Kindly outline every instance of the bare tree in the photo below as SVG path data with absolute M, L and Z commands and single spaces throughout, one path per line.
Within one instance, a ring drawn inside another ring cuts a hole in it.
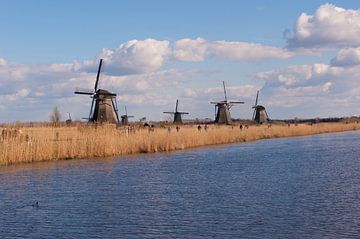
M 59 107 L 53 107 L 55 108 L 51 111 L 53 112 L 50 112 L 50 121 L 56 125 L 58 125 L 60 123 L 61 119 L 61 114 L 58 108 Z

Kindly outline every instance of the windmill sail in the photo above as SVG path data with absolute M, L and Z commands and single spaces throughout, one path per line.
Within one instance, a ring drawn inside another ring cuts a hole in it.
M 225 101 L 227 101 L 227 95 L 226 90 L 225 83 L 223 80 L 223 89 L 224 91 Z
M 103 59 L 100 59 L 99 67 L 98 68 L 97 75 L 94 88 L 95 92 L 97 91 L 98 81 L 99 83 L 100 74 L 102 66 Z
M 253 121 L 255 116 L 256 110 L 255 106 L 256 108 L 258 101 L 259 90 L 258 89 L 257 93 L 254 108 L 253 106 L 254 110 L 252 118 Z

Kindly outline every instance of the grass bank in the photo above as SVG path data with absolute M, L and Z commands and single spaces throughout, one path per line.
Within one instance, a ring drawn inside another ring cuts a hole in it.
M 102 157 L 140 153 L 147 153 L 176 150 L 209 145 L 251 141 L 262 139 L 310 135 L 315 134 L 356 130 L 360 130 L 360 124 L 355 123 L 322 123 L 310 125 L 306 124 L 290 125 L 273 125 L 270 127 L 267 125 L 254 125 L 242 129 L 238 126 L 224 126 L 208 125 L 206 131 L 203 125 L 200 131 L 197 126 L 181 126 L 178 132 L 173 125 L 170 130 L 168 127 L 157 127 L 153 130 L 139 127 L 130 130 L 126 127 L 117 128 L 114 126 L 108 125 L 95 127 L 82 125 L 76 126 L 51 127 L 47 126 L 25 127 L 16 128 L 22 133 L 17 134 L 2 136 L 0 143 L 0 165 L 6 165 L 19 163 L 43 161 L 67 159 Z

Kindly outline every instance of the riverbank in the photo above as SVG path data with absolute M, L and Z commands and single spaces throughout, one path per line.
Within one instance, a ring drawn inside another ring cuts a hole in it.
M 226 126 L 208 125 L 205 129 L 205 126 L 185 125 L 178 130 L 173 126 L 169 126 L 150 128 L 144 128 L 140 127 L 136 128 L 122 127 L 117 128 L 111 125 L 99 126 L 86 126 L 82 125 L 66 127 L 24 127 L 16 129 L 19 133 L 3 137 L 0 142 L 0 165 L 4 165 L 42 161 L 85 158 L 116 156 L 129 154 L 158 152 L 178 150 L 202 146 L 252 141 L 262 139 L 310 135 L 324 133 L 347 131 L 360 129 L 360 124 L 355 122 L 351 123 L 332 123 L 277 125 L 254 125 L 246 127 L 234 126 Z

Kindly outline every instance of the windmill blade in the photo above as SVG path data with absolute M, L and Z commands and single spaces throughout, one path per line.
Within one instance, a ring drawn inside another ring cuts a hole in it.
M 216 120 L 216 115 L 217 111 L 216 113 L 217 105 L 217 104 L 214 105 L 215 113 L 215 118 Z
M 210 102 L 210 104 L 224 104 L 227 102 L 225 101 L 214 101 Z
M 127 117 L 127 107 L 125 105 L 125 114 Z
M 75 91 L 74 94 L 78 94 L 87 95 L 94 95 L 94 93 L 92 92 L 87 92 Z
M 115 99 L 113 98 L 111 99 L 112 103 L 113 109 L 115 113 L 117 122 L 118 125 L 120 121 L 119 119 L 118 112 L 118 108 L 116 98 Z
M 100 59 L 100 61 L 99 65 L 96 79 L 95 83 L 94 90 L 97 91 L 97 88 L 100 75 L 102 65 L 103 59 Z
M 89 116 L 88 118 L 89 120 L 90 121 L 93 110 L 93 109 L 95 98 L 94 99 L 93 97 L 91 106 Z
M 165 114 L 175 114 L 175 112 L 162 112 Z
M 90 89 L 76 88 L 74 94 L 78 94 L 89 95 L 93 95 L 94 93 L 94 91 Z
M 225 83 L 223 80 L 223 87 L 224 91 L 225 101 L 227 101 L 227 95 L 226 90 Z
M 231 101 L 228 103 L 233 104 L 244 104 L 244 102 L 240 101 Z
M 255 118 L 256 111 L 256 107 L 255 106 L 253 107 L 254 109 L 252 117 L 252 120 L 256 119 Z
M 183 114 L 190 114 L 187 112 L 178 112 L 176 113 Z
M 89 95 L 94 95 L 95 93 L 94 91 L 90 89 L 80 88 L 76 88 L 74 92 L 74 94 Z
M 259 89 L 257 92 L 257 94 L 255 104 L 255 106 L 257 106 L 259 93 Z
M 178 104 L 179 100 L 177 98 L 176 105 L 175 112 L 178 112 Z

